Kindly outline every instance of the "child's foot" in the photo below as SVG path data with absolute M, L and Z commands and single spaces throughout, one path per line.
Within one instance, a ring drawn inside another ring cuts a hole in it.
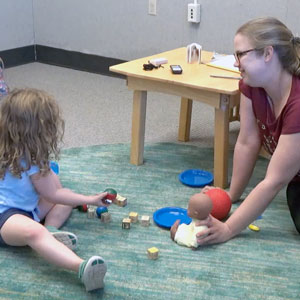
M 107 269 L 106 263 L 105 262 L 103 258 L 99 256 L 92 256 L 91 258 L 81 263 L 79 269 L 79 277 L 85 286 L 86 290 L 87 291 L 91 291 L 96 289 L 103 288 L 104 284 L 104 279 Z
M 51 234 L 59 241 L 69 248 L 69 249 L 73 250 L 76 248 L 78 240 L 76 235 L 70 232 L 62 231 L 59 230 L 52 226 L 46 226 L 46 227 Z

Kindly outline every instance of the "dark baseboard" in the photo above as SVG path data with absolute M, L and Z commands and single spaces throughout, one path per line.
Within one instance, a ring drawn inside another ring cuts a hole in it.
M 36 49 L 37 61 L 43 63 L 51 64 L 55 65 L 74 69 L 84 71 L 106 75 L 124 78 L 125 77 L 109 71 L 109 67 L 113 65 L 120 64 L 126 61 L 117 59 L 78 52 L 60 49 L 46 46 L 36 45 Z
M 35 45 L 30 45 L 32 46 L 27 46 L 8 50 L 0 51 L 0 56 L 4 62 L 6 68 L 12 67 L 36 61 L 35 56 Z
M 60 49 L 41 45 L 34 45 L 13 49 L 0 51 L 0 55 L 5 63 L 5 67 L 12 67 L 36 61 L 42 63 L 54 65 L 94 73 L 121 78 L 125 78 L 125 76 L 108 71 L 110 66 L 125 62 L 124 60 L 116 59 L 78 52 Z

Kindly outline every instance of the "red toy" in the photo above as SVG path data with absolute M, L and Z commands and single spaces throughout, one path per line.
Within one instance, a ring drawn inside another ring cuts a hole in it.
M 211 213 L 212 216 L 219 220 L 222 220 L 227 217 L 230 211 L 231 207 L 232 204 L 229 196 L 225 190 L 218 188 L 213 188 L 205 192 L 211 199 L 213 203 L 213 207 Z
M 87 212 L 88 209 L 87 204 L 83 204 L 83 205 L 77 207 L 79 211 L 83 212 Z
M 106 199 L 108 199 L 114 201 L 116 199 L 117 195 L 117 194 L 116 190 L 115 190 L 111 188 L 107 188 L 109 189 L 105 189 L 105 191 L 103 191 L 108 193 L 106 197 Z

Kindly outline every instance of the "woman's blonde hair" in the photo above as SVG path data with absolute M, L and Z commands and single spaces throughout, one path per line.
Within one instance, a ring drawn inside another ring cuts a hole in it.
M 294 37 L 291 31 L 282 22 L 275 18 L 271 17 L 266 17 L 264 18 L 260 18 L 254 19 L 249 21 L 243 25 L 237 30 L 236 34 L 240 34 L 246 36 L 250 41 L 255 49 L 260 49 L 262 54 L 265 47 L 268 46 L 272 46 L 277 54 L 283 68 L 293 75 L 300 77 L 300 37 Z
M 64 132 L 64 122 L 61 117 L 59 108 L 55 100 L 45 92 L 37 89 L 14 89 L 2 100 L 0 111 L 0 178 L 4 178 L 7 169 L 15 176 L 20 177 L 22 172 L 27 170 L 33 165 L 37 165 L 40 169 L 41 174 L 44 175 L 49 172 L 49 160 L 53 158 L 58 159 L 59 153 L 59 149 L 58 145 L 62 140 Z

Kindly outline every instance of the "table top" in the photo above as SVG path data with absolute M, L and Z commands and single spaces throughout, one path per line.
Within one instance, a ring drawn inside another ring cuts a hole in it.
M 233 76 L 237 77 L 237 73 L 221 69 L 206 65 L 210 61 L 213 54 L 212 52 L 204 51 L 202 49 L 201 60 L 201 64 L 195 63 L 187 63 L 186 58 L 186 48 L 182 47 L 177 49 L 138 59 L 109 67 L 109 70 L 126 76 L 163 82 L 178 85 L 225 94 L 234 95 L 239 93 L 238 84 L 238 80 L 234 79 L 214 78 L 209 75 Z M 148 71 L 143 70 L 143 64 L 148 63 L 149 60 L 155 58 L 167 58 L 168 63 L 159 68 Z M 183 74 L 171 74 L 170 65 L 180 65 L 183 70 Z

